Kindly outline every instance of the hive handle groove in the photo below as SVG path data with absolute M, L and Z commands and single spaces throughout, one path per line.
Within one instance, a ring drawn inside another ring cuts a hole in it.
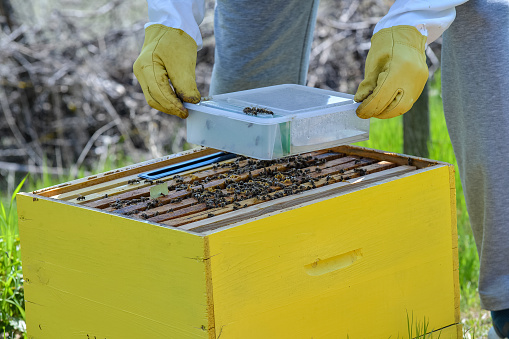
M 363 257 L 361 248 L 354 250 L 338 255 L 325 259 L 318 259 L 311 263 L 304 266 L 306 273 L 311 276 L 319 276 L 324 274 L 333 272 L 347 267 L 353 264 L 354 262 Z

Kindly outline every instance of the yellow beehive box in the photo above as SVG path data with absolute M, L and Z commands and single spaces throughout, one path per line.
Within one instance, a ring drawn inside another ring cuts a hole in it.
M 129 338 L 244 338 L 408 338 L 408 316 L 422 325 L 425 320 L 436 338 L 460 338 L 458 270 L 454 175 L 453 166 L 444 163 L 350 146 L 342 146 L 294 160 L 313 167 L 289 169 L 290 161 L 268 163 L 285 179 L 283 183 L 272 181 L 266 187 L 275 187 L 271 194 L 244 200 L 239 204 L 228 198 L 219 206 L 203 208 L 203 199 L 194 201 L 195 185 L 179 191 L 179 185 L 199 181 L 200 172 L 190 171 L 163 180 L 171 188 L 166 198 L 126 202 L 125 196 L 146 196 L 155 184 L 136 179 L 138 174 L 218 151 L 203 148 L 170 156 L 29 193 L 21 193 L 17 196 L 25 287 L 28 338 L 124 339 Z M 201 192 L 233 191 L 232 184 L 216 185 L 213 180 L 241 180 L 227 166 L 255 166 L 259 163 L 246 159 L 230 159 L 220 166 L 214 164 L 200 170 L 204 173 L 227 173 L 202 180 L 212 188 Z M 292 173 L 310 179 L 291 195 L 288 180 Z M 176 207 L 163 212 L 164 202 Z M 253 177 L 266 170 L 245 172 Z M 151 201 L 155 204 L 142 210 L 140 206 Z

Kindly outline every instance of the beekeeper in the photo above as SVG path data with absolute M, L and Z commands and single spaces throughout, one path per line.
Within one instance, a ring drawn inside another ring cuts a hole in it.
M 362 102 L 356 111 L 360 118 L 391 118 L 407 112 L 420 94 L 428 77 L 425 53 L 426 45 L 439 37 L 448 28 L 443 37 L 442 67 L 442 90 L 445 116 L 458 163 L 468 210 L 480 260 L 479 292 L 482 307 L 491 311 L 494 327 L 490 331 L 490 338 L 509 337 L 509 170 L 509 94 L 509 0 L 427 0 L 396 0 L 387 15 L 376 25 L 365 67 L 365 77 L 355 95 L 355 101 Z M 209 94 L 216 94 L 285 83 L 305 84 L 318 5 L 318 1 L 302 0 L 284 1 L 218 0 L 215 9 L 215 60 Z M 204 18 L 204 0 L 148 0 L 149 23 L 145 25 L 145 41 L 140 55 L 134 64 L 134 71 L 149 105 L 160 111 L 186 118 L 188 114 L 181 101 L 196 103 L 201 99 L 195 80 L 196 54 L 203 44 L 198 26 Z

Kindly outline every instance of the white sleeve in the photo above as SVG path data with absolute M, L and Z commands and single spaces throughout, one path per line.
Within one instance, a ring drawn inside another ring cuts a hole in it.
M 185 32 L 195 40 L 198 46 L 198 50 L 201 49 L 203 44 L 199 26 L 203 20 L 205 12 L 205 0 L 147 0 L 148 6 L 148 13 L 149 21 L 145 26 L 145 28 L 154 24 L 161 24 L 166 26 L 183 30 Z
M 400 25 L 408 25 L 416 27 L 422 34 L 428 37 L 427 42 L 428 44 L 440 37 L 445 30 L 449 27 L 455 18 L 456 12 L 455 7 L 466 2 L 468 0 L 396 0 L 389 10 L 388 14 L 381 19 L 376 26 L 374 32 L 375 33 L 384 28 Z

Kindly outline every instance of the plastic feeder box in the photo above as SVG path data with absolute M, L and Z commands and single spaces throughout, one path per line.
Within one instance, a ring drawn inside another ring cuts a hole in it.
M 359 104 L 354 102 L 352 95 L 294 84 L 285 84 L 213 96 L 211 100 L 203 101 L 198 104 L 184 104 L 189 110 L 187 121 L 187 138 L 188 142 L 260 159 L 268 160 L 369 139 L 369 119 L 361 119 L 356 116 L 355 110 Z M 268 114 L 247 115 L 243 109 L 252 107 L 265 109 L 274 113 Z

